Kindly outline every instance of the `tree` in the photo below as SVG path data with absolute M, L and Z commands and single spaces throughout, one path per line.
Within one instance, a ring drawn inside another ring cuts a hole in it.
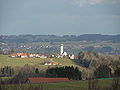
M 9 66 L 4 66 L 6 67 L 1 68 L 1 73 L 6 76 L 12 76 L 14 73 L 14 69 L 13 68 Z
M 111 68 L 110 68 L 106 65 L 100 65 L 94 72 L 94 76 L 97 78 L 109 78 L 111 75 Z
M 95 67 L 97 64 L 99 59 L 99 55 L 93 52 L 80 52 L 78 55 L 78 59 L 77 63 L 84 67 L 89 68 Z
M 37 67 L 35 70 L 36 75 L 37 74 L 39 74 L 39 71 Z
M 116 72 L 114 73 L 116 77 L 120 77 L 120 68 L 118 68 L 114 71 Z

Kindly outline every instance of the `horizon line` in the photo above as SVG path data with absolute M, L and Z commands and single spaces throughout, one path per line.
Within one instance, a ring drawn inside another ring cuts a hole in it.
M 34 35 L 32 36 L 39 35 L 46 35 L 53 36 L 51 35 L 56 36 L 75 36 L 88 35 L 108 35 L 113 36 L 120 35 L 120 34 L 101 34 L 95 33 L 91 34 L 93 33 L 89 34 L 85 33 L 87 34 L 78 34 L 80 35 L 71 34 L 59 35 L 55 34 L 57 35 L 53 34 L 0 34 L 0 36 L 15 36 L 28 35 Z

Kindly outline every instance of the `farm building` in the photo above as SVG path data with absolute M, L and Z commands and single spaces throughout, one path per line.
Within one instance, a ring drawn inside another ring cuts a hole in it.
M 59 63 L 55 62 L 44 62 L 44 65 L 59 65 Z
M 9 56 L 14 57 L 19 57 L 24 58 L 28 57 L 28 54 L 24 53 L 14 53 Z
M 26 83 L 41 83 L 54 82 L 58 82 L 65 81 L 69 81 L 69 79 L 67 78 L 50 78 L 41 77 L 37 78 L 28 78 L 26 81 Z

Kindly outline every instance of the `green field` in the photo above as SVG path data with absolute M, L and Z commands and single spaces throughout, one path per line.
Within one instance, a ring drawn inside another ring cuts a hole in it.
M 16 66 L 24 66 L 26 64 L 35 66 L 36 65 L 44 68 L 45 67 L 49 67 L 41 64 L 41 63 L 45 61 L 49 61 L 51 58 L 42 59 L 40 58 L 14 58 L 10 57 L 7 55 L 0 55 L 0 67 L 9 66 L 15 67 Z M 58 58 L 60 59 L 56 58 L 52 58 L 52 60 L 58 63 L 62 64 L 62 66 L 76 66 L 80 68 L 83 68 L 75 64 L 72 60 L 64 58 Z
M 23 84 L 20 86 L 19 84 L 11 85 L 6 85 L 4 88 L 7 90 L 18 90 L 16 89 L 18 88 L 22 88 L 24 90 L 38 90 L 40 89 L 34 89 L 37 88 L 43 88 L 41 89 L 40 90 L 88 90 L 88 81 L 87 80 L 85 81 L 80 80 L 82 81 L 76 81 L 62 82 L 51 83 L 37 84 Z M 103 88 L 107 87 L 111 87 L 112 83 L 112 80 L 99 80 L 98 85 L 101 87 L 99 88 L 105 87 Z M 19 90 L 21 90 L 21 89 L 17 89 Z M 29 89 L 30 88 L 32 89 Z

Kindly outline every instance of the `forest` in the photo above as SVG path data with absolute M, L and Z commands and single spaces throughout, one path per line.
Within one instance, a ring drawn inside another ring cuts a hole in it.
M 75 35 L 65 35 L 61 36 L 51 35 L 0 35 L 0 42 L 9 43 L 20 43 L 35 42 L 58 42 L 73 41 L 84 41 L 82 40 L 91 41 L 111 41 L 115 43 L 120 42 L 120 35 L 108 35 L 94 34 L 85 34 L 77 36 Z

